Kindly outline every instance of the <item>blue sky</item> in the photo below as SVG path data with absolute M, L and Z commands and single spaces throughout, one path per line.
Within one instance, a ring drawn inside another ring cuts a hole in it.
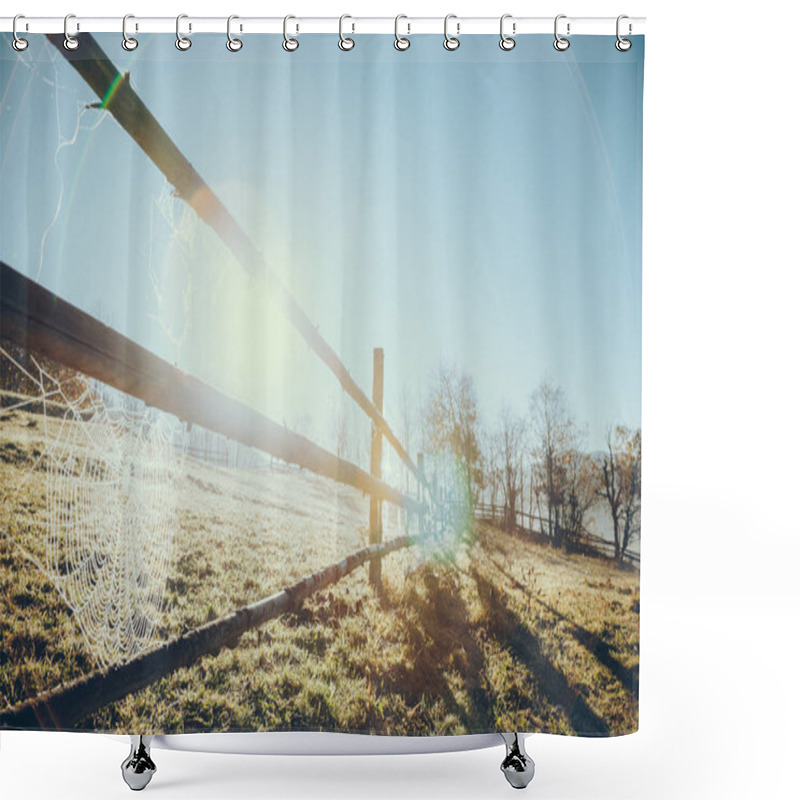
M 285 54 L 275 36 L 248 37 L 241 53 L 229 54 L 218 36 L 196 36 L 190 52 L 178 53 L 171 35 L 142 36 L 138 50 L 129 55 L 116 34 L 96 37 L 120 69 L 130 69 L 133 86 L 185 154 L 233 213 L 365 390 L 371 386 L 372 347 L 385 347 L 387 417 L 396 423 L 402 391 L 413 406 L 425 393 L 439 360 L 453 363 L 473 377 L 483 419 L 492 425 L 504 400 L 523 413 L 531 392 L 544 378 L 562 387 L 575 418 L 586 427 L 586 447 L 599 449 L 608 423 L 641 424 L 641 109 L 643 38 L 626 54 L 614 50 L 612 37 L 574 37 L 567 53 L 557 53 L 549 36 L 520 37 L 513 52 L 502 52 L 493 36 L 469 36 L 453 54 L 444 50 L 439 36 L 418 36 L 405 54 L 395 51 L 388 36 L 361 36 L 349 54 L 336 48 L 336 35 L 306 35 L 297 53 Z M 185 369 L 330 445 L 330 421 L 343 399 L 337 384 L 270 302 L 269 286 L 245 274 L 193 212 L 173 196 L 157 169 L 109 116 L 84 106 L 95 99 L 80 77 L 43 37 L 31 36 L 29 52 L 17 55 L 4 36 L 0 44 L 0 258 Z

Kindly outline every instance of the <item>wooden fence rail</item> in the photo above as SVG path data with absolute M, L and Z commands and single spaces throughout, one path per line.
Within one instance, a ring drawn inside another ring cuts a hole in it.
M 316 444 L 182 371 L 0 262 L 0 334 L 19 346 L 41 353 L 75 370 L 140 399 L 149 405 L 276 457 L 418 513 L 425 510 L 421 504 L 352 463 L 339 458 Z
M 223 647 L 232 645 L 246 632 L 294 608 L 309 595 L 336 582 L 361 565 L 408 546 L 413 542 L 410 536 L 401 536 L 383 544 L 366 547 L 321 570 L 298 581 L 289 587 L 265 599 L 239 609 L 219 619 L 192 630 L 165 644 L 138 656 L 127 663 L 96 671 L 0 712 L 0 729 L 63 729 L 72 727 L 85 716 L 105 706 L 147 686 L 183 666 L 190 666 L 202 656 L 215 653 Z
M 415 464 L 382 414 L 382 351 L 375 350 L 373 400 L 362 391 L 339 358 L 224 205 L 173 142 L 131 86 L 128 73 L 121 74 L 90 34 L 81 34 L 80 54 L 63 49 L 61 37 L 47 36 L 101 100 L 95 106 L 108 111 L 154 163 L 184 201 L 211 227 L 249 275 L 263 277 L 294 327 L 373 423 L 373 440 L 371 473 L 341 458 L 178 369 L 0 262 L 0 334 L 15 344 L 48 357 L 176 417 L 370 494 L 370 545 L 272 596 L 189 632 L 126 663 L 95 672 L 0 712 L 0 728 L 67 728 L 94 711 L 148 685 L 180 667 L 236 642 L 242 633 L 284 613 L 313 592 L 339 580 L 360 565 L 370 561 L 370 581 L 380 583 L 380 558 L 413 542 L 409 535 L 381 544 L 380 501 L 385 500 L 424 517 L 427 506 L 423 489 L 430 491 L 421 465 Z M 417 480 L 417 500 L 383 482 L 380 472 L 381 440 L 385 438 Z
M 515 523 L 518 529 L 525 533 L 531 534 L 544 535 L 544 526 L 547 522 L 547 518 L 525 512 L 517 511 Z M 477 519 L 498 523 L 504 523 L 506 511 L 504 506 L 485 503 L 475 504 L 474 512 Z M 615 558 L 614 546 L 613 542 L 584 530 L 581 534 L 581 540 L 591 548 L 608 558 Z M 630 551 L 626 551 L 622 558 L 636 564 L 640 563 L 640 554 Z M 529 520 L 530 526 L 522 525 L 519 520 Z M 534 523 L 540 524 L 538 529 L 534 527 Z
M 168 135 L 132 87 L 127 73 L 120 73 L 90 33 L 80 35 L 80 47 L 74 51 L 64 49 L 62 35 L 48 35 L 49 40 L 60 54 L 72 65 L 100 99 L 97 107 L 108 111 L 139 146 L 174 187 L 177 193 L 217 234 L 248 274 L 262 276 L 266 279 L 288 318 L 312 349 L 335 376 L 347 394 L 351 396 L 395 450 L 412 474 L 425 486 L 425 479 L 379 410 L 354 380 L 341 360 L 282 282 L 232 215 Z

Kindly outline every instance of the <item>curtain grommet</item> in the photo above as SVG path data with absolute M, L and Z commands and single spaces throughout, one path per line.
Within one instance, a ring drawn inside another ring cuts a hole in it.
M 394 46 L 396 50 L 403 52 L 409 49 L 411 45 L 410 39 L 407 36 L 410 35 L 410 24 L 407 23 L 408 32 L 406 38 L 399 35 L 399 21 L 402 19 L 407 19 L 406 15 L 400 14 L 395 19 L 395 37 Z
M 632 47 L 632 41 L 629 39 L 622 36 L 620 32 L 621 22 L 624 19 L 629 19 L 628 15 L 621 15 L 617 17 L 616 26 L 616 39 L 615 46 L 618 51 L 623 52 L 629 51 Z M 629 23 L 629 35 L 631 31 L 631 26 Z
M 512 37 L 516 32 L 516 24 L 512 22 L 512 34 L 511 36 L 505 34 L 504 29 L 504 24 L 506 19 L 512 19 L 512 14 L 503 14 L 500 19 L 500 38 L 499 47 L 503 50 L 507 52 L 514 49 L 517 41 Z
M 70 19 L 76 19 L 76 14 L 67 14 L 64 19 L 64 40 L 63 45 L 66 50 L 71 51 L 77 50 L 79 46 L 79 41 L 77 37 L 72 36 L 69 34 L 68 25 Z M 79 26 L 76 26 L 76 30 L 79 30 Z
M 296 17 L 292 15 L 288 15 L 284 17 L 283 28 L 283 39 L 282 46 L 285 51 L 290 52 L 296 51 L 299 47 L 299 39 L 288 36 L 288 24 L 289 20 L 296 19 Z M 297 26 L 297 30 L 299 30 L 299 26 Z
M 186 52 L 192 45 L 192 41 L 187 37 L 182 35 L 180 29 L 180 23 L 182 19 L 188 18 L 188 14 L 179 14 L 176 19 L 176 40 L 175 45 L 178 50 Z M 189 27 L 191 33 L 191 24 Z
M 560 14 L 555 17 L 554 26 L 554 47 L 557 51 L 562 52 L 566 51 L 570 46 L 570 42 L 568 38 L 560 35 L 558 30 L 559 20 L 568 18 L 566 14 Z M 567 37 L 570 33 L 570 24 L 568 21 L 567 26 Z
M 24 15 L 19 14 L 14 16 L 12 26 L 12 32 L 13 36 L 12 43 L 12 47 L 18 52 L 23 52 L 28 48 L 29 44 L 28 40 L 19 36 L 17 32 L 17 24 L 19 19 L 25 19 Z
M 457 22 L 456 29 L 456 36 L 451 36 L 448 31 L 448 24 L 450 19 L 457 19 L 457 15 L 453 14 L 447 14 L 444 20 L 444 38 L 443 45 L 445 49 L 452 52 L 458 49 L 460 45 L 460 40 L 457 38 L 460 31 L 460 23 Z
M 352 19 L 351 15 L 345 14 L 339 18 L 339 40 L 338 45 L 341 50 L 347 52 L 352 50 L 355 46 L 355 42 L 353 38 L 344 36 L 343 29 L 343 24 L 345 19 Z M 352 29 L 354 33 L 354 24 L 352 24 Z
M 232 21 L 240 18 L 236 15 L 232 15 L 228 17 L 227 26 L 227 36 L 226 47 L 231 52 L 237 52 L 241 50 L 243 46 L 243 42 L 242 39 L 234 37 L 231 32 L 231 25 Z M 240 33 L 241 31 L 241 25 L 240 27 Z
M 127 21 L 134 18 L 134 15 L 130 14 L 126 14 L 123 18 L 122 25 L 122 41 L 121 46 L 128 52 L 134 51 L 138 46 L 138 40 L 135 38 L 127 35 Z

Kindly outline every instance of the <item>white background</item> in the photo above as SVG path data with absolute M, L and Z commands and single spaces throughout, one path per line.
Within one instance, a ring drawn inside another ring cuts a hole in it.
M 235 7 L 216 2 L 86 1 L 73 4 L 28 0 L 3 13 L 107 15 L 271 15 L 461 15 L 646 16 L 644 175 L 644 540 L 642 550 L 641 731 L 613 741 L 536 736 L 527 741 L 538 768 L 527 795 L 542 798 L 796 798 L 800 707 L 797 641 L 800 620 L 798 494 L 800 446 L 798 431 L 798 180 L 797 66 L 798 5 L 793 3 L 651 2 L 498 5 L 495 0 L 398 4 L 348 0 L 347 6 L 299 0 L 287 6 L 238 0 Z M 154 752 L 159 770 L 146 793 L 156 799 L 294 797 L 486 799 L 511 794 L 500 772 L 501 748 L 473 753 L 400 757 L 303 758 L 230 756 Z M 1 798 L 105 798 L 129 796 L 118 769 L 128 746 L 99 735 L 3 733 L 0 755 Z

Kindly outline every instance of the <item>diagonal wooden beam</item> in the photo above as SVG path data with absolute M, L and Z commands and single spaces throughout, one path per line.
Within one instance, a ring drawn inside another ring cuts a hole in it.
M 131 86 L 128 73 L 120 73 L 91 34 L 83 33 L 80 37 L 80 46 L 72 52 L 63 47 L 64 35 L 48 34 L 48 39 L 81 76 L 100 99 L 99 107 L 107 110 L 148 156 L 176 190 L 177 194 L 215 231 L 249 275 L 264 276 L 277 296 L 287 317 L 312 349 L 333 373 L 343 388 L 370 418 L 376 427 L 398 454 L 408 468 L 423 485 L 427 485 L 424 477 L 381 413 L 354 380 L 337 354 L 324 338 L 228 210 L 179 149 Z
M 416 512 L 422 511 L 422 505 L 352 463 L 342 459 L 242 403 L 230 398 L 194 377 L 188 375 L 139 345 L 0 262 L 0 334 L 20 346 L 42 354 L 145 402 L 149 405 L 276 457 Z
M 215 653 L 222 647 L 233 646 L 242 634 L 298 606 L 303 599 L 341 579 L 359 566 L 410 545 L 413 541 L 407 535 L 382 544 L 366 547 L 266 598 L 188 632 L 125 663 L 96 671 L 9 708 L 0 710 L 0 729 L 74 729 L 77 722 L 97 710 L 151 684 L 181 667 L 193 665 L 202 656 Z

